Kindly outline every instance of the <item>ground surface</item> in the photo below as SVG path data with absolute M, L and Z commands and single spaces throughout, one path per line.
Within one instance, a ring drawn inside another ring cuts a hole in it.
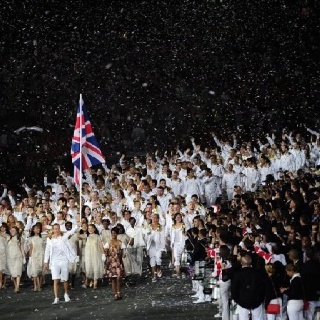
M 198 304 L 196 305 L 192 303 L 191 292 L 191 279 L 189 278 L 179 280 L 171 276 L 171 270 L 164 269 L 164 276 L 156 283 L 152 283 L 150 277 L 142 277 L 140 283 L 129 287 L 123 286 L 122 289 L 123 300 L 119 301 L 114 301 L 110 286 L 106 281 L 99 284 L 99 288 L 94 291 L 90 288 L 82 290 L 80 281 L 70 293 L 71 301 L 70 303 L 61 302 L 57 305 L 52 305 L 53 299 L 53 295 L 51 283 L 45 285 L 42 292 L 33 292 L 31 285 L 28 279 L 21 287 L 21 291 L 19 294 L 13 293 L 13 289 L 10 283 L 7 289 L 0 290 L 0 320 L 13 319 L 34 320 L 47 319 L 45 320 L 58 319 L 130 319 L 168 319 L 172 320 L 181 319 L 187 320 L 195 319 L 199 320 L 212 318 L 217 311 L 217 307 L 210 303 Z

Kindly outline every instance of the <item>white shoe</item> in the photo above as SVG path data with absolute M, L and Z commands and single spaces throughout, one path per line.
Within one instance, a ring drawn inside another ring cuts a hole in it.
M 193 295 L 192 294 L 191 298 L 199 298 L 199 294 L 197 293 Z
M 55 298 L 53 303 L 52 304 L 54 305 L 59 303 L 59 298 Z
M 222 314 L 218 313 L 214 315 L 214 318 L 222 318 Z
M 66 293 L 65 292 L 64 297 L 65 302 L 70 302 L 71 299 L 70 298 L 68 294 Z
M 192 302 L 195 304 L 204 303 L 205 303 L 205 299 L 203 297 L 199 297 L 198 300 Z
M 87 285 L 86 284 L 82 284 L 82 286 L 81 287 L 85 289 L 87 289 Z
M 160 269 L 157 274 L 158 278 L 161 278 L 162 276 L 162 271 Z
M 153 277 L 152 280 L 152 282 L 157 282 L 157 278 L 155 277 Z
M 212 304 L 217 305 L 219 305 L 219 300 L 212 300 Z

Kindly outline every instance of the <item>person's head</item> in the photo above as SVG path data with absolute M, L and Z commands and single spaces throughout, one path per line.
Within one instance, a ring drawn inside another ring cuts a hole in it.
M 220 245 L 219 253 L 222 260 L 226 260 L 229 256 L 231 252 L 230 251 L 229 247 L 226 245 Z
M 11 237 L 17 236 L 17 237 L 21 236 L 19 234 L 19 230 L 17 226 L 12 226 L 10 229 L 10 233 Z
M 118 227 L 115 227 L 111 229 L 111 236 L 113 240 L 117 239 L 118 233 L 119 235 L 119 231 Z
M 117 222 L 118 216 L 117 218 L 117 213 L 113 211 L 112 211 L 110 215 L 110 216 L 111 221 L 110 221 L 113 225 Z
M 11 224 L 11 226 L 16 224 L 17 220 L 14 215 L 10 214 L 7 218 L 7 222 L 10 226 Z
M 1 233 L 5 233 L 9 235 L 10 233 L 9 227 L 7 223 L 3 222 L 2 223 L 0 226 L 0 231 Z
M 199 201 L 199 198 L 197 194 L 193 194 L 191 197 L 191 201 L 195 203 L 197 205 Z
M 88 230 L 89 234 L 99 234 L 97 227 L 93 224 L 89 224 L 88 226 Z
M 299 251 L 295 249 L 291 249 L 292 250 L 289 250 L 288 255 L 289 261 L 290 259 L 293 263 L 294 262 L 298 260 L 299 260 Z
M 129 220 L 131 216 L 131 211 L 127 210 L 126 209 L 123 213 L 123 216 L 124 220 L 129 221 Z
M 134 208 L 137 212 L 138 211 L 141 209 L 141 202 L 136 200 L 135 202 L 134 200 Z M 139 191 L 140 196 L 141 196 L 141 192 Z
M 195 203 L 192 201 L 191 200 L 188 204 L 188 210 L 192 210 L 191 211 L 195 209 Z
M 117 226 L 118 230 L 118 234 L 125 234 L 125 229 L 123 225 L 124 224 L 118 223 Z
M 175 214 L 173 219 L 175 223 L 181 223 L 182 221 L 182 214 L 178 212 L 176 213 Z
M 159 214 L 154 213 L 153 215 L 152 213 L 151 219 L 153 224 L 159 224 Z
M 83 222 L 82 224 L 81 222 L 81 227 L 80 234 L 82 229 L 82 233 L 84 233 L 88 231 L 88 226 L 87 222 Z
M 149 183 L 145 180 L 144 179 L 145 182 L 143 186 L 143 191 L 148 194 L 149 192 L 150 194 L 151 189 Z
M 60 210 L 57 214 L 57 221 L 63 221 L 65 218 L 65 213 L 61 211 Z
M 105 218 L 104 219 L 103 217 L 102 222 L 103 229 L 108 230 L 109 229 L 110 221 L 109 219 Z
M 133 229 L 136 223 L 136 219 L 134 217 L 130 217 L 129 220 L 130 225 Z
M 285 270 L 286 270 L 286 274 L 291 278 L 294 275 L 299 272 L 298 268 L 299 267 L 293 264 L 287 264 Z
M 167 187 L 167 184 L 165 179 L 160 179 L 160 186 L 164 189 L 168 188 Z
M 192 179 L 194 176 L 194 170 L 192 169 L 187 169 L 187 174 L 188 178 Z
M 301 239 L 301 244 L 303 249 L 304 249 L 310 246 L 311 244 L 311 238 L 308 236 L 303 236 Z
M 68 221 L 65 223 L 65 227 L 67 231 L 70 231 L 72 228 L 72 222 Z
M 275 272 L 275 268 L 273 264 L 271 263 L 267 263 L 265 266 L 266 273 L 270 276 L 274 274 Z
M 205 227 L 204 226 L 203 222 L 200 216 L 198 215 L 194 217 L 193 220 L 193 226 L 200 229 L 201 228 Z
M 164 195 L 164 188 L 160 185 L 157 189 L 157 194 L 160 198 L 161 197 Z
M 56 223 L 53 225 L 52 232 L 55 236 L 57 236 L 61 234 L 60 225 L 57 223 Z
M 203 239 L 206 238 L 206 230 L 204 229 L 200 229 L 198 232 L 198 237 L 199 239 Z
M 246 254 L 247 255 L 242 256 L 241 259 L 241 263 L 242 267 L 248 267 L 252 266 L 252 260 L 251 256 Z
M 35 224 L 32 228 L 30 234 L 31 237 L 37 235 L 41 236 L 41 231 L 42 233 L 41 226 L 43 225 L 39 224 Z

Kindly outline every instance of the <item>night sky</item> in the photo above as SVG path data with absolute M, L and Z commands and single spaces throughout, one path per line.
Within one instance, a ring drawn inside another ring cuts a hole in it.
M 320 32 L 319 1 L 233 1 L 120 1 L 13 1 L 3 0 L 1 11 L 1 26 L 0 113 L 3 132 L 8 133 L 10 141 L 28 140 L 29 148 L 22 141 L 19 148 L 14 148 L 11 153 L 24 157 L 27 151 L 36 160 L 63 158 L 69 153 L 78 100 L 81 93 L 91 116 L 91 121 L 103 151 L 107 155 L 114 151 L 166 149 L 182 143 L 192 134 L 203 145 L 210 143 L 210 131 L 227 135 L 235 131 L 243 141 L 252 135 L 262 135 L 268 130 L 281 130 L 283 126 L 298 130 L 306 124 L 314 128 L 318 126 L 320 89 Z M 45 129 L 44 134 L 26 133 L 24 138 L 11 136 L 14 129 L 34 124 Z M 146 138 L 143 146 L 132 145 L 131 133 L 135 127 L 143 128 Z

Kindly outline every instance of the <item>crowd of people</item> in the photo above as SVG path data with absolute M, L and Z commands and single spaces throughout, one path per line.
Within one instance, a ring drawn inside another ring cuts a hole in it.
M 320 132 L 307 128 L 302 132 L 294 134 L 283 130 L 282 135 L 267 134 L 265 138 L 252 145 L 252 140 L 240 141 L 235 133 L 229 140 L 220 139 L 219 134 L 211 133 L 214 143 L 205 148 L 191 137 L 191 149 L 181 150 L 177 148 L 171 152 L 147 154 L 144 160 L 137 155 L 131 159 L 121 156 L 118 162 L 110 166 L 103 165 L 84 171 L 81 191 L 69 173 L 59 167 L 57 179 L 52 183 L 44 176 L 42 187 L 28 185 L 23 179 L 24 196 L 18 200 L 14 187 L 3 185 L 0 209 L 1 229 L 0 244 L 0 289 L 5 288 L 12 280 L 14 292 L 19 293 L 21 277 L 24 270 L 33 281 L 33 291 L 41 291 L 45 275 L 49 273 L 54 283 L 54 304 L 60 303 L 59 282 L 64 283 L 64 301 L 70 301 L 69 289 L 77 285 L 79 279 L 84 290 L 89 287 L 98 288 L 100 279 L 108 277 L 115 300 L 122 299 L 123 280 L 129 285 L 142 274 L 142 262 L 148 263 L 150 281 L 157 282 L 163 275 L 163 259 L 165 253 L 169 258 L 172 274 L 177 280 L 193 274 L 194 303 L 204 303 L 211 300 L 213 293 L 208 295 L 204 279 L 199 279 L 199 263 L 210 269 L 210 276 L 216 283 L 219 312 L 216 316 L 226 320 L 231 319 L 230 310 L 242 320 L 251 315 L 253 319 L 263 319 L 264 315 L 269 319 L 312 319 L 319 300 L 320 278 L 318 272 L 320 264 L 320 189 Z M 270 306 L 280 306 L 275 315 Z
M 188 134 L 207 142 L 209 129 L 216 126 L 232 133 L 238 125 L 244 135 L 253 131 L 262 132 L 271 127 L 276 130 L 283 125 L 291 129 L 301 122 L 313 127 L 317 126 L 317 117 L 319 78 L 319 43 L 318 39 L 319 3 L 313 0 L 246 1 L 240 3 L 231 0 L 203 1 L 185 0 L 178 3 L 164 3 L 144 1 L 138 3 L 101 3 L 96 7 L 85 1 L 64 6 L 32 3 L 14 6 L 11 1 L 3 1 L 4 13 L 1 31 L 4 36 L 0 44 L 1 57 L 4 62 L 0 69 L 2 134 L 7 136 L 7 143 L 0 144 L 0 179 L 21 175 L 19 161 L 25 163 L 36 177 L 40 165 L 43 169 L 54 161 L 61 164 L 69 152 L 79 94 L 83 94 L 84 101 L 90 113 L 95 132 L 104 154 L 133 150 L 152 151 L 181 143 Z M 36 126 L 45 129 L 42 133 L 25 132 L 17 135 L 12 132 L 23 126 Z M 281 117 L 277 112 L 281 108 Z

